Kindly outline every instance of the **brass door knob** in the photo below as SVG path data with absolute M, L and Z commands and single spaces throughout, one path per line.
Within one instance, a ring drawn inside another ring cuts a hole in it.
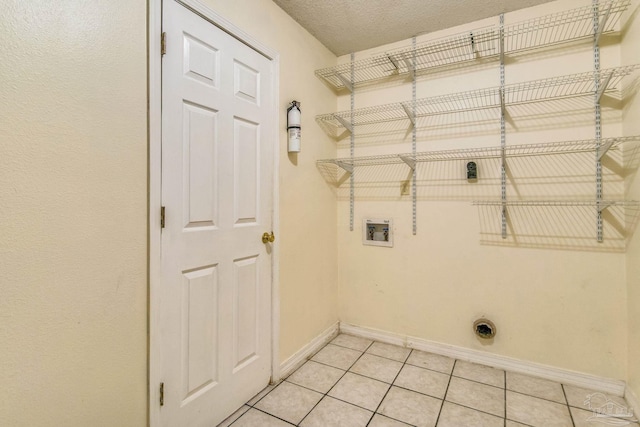
M 270 233 L 266 232 L 262 234 L 262 241 L 264 244 L 269 243 L 273 243 L 275 240 L 275 236 L 273 232 Z

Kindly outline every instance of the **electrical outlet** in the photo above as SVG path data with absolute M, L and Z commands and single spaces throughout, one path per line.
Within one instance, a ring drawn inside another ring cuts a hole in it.
M 406 180 L 401 182 L 401 186 L 400 190 L 401 192 L 401 196 L 410 195 L 410 180 Z

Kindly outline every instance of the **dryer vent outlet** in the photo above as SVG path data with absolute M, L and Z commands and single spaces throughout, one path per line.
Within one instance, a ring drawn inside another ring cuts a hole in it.
M 483 318 L 475 321 L 473 326 L 475 334 L 479 337 L 483 339 L 491 339 L 495 337 L 496 333 L 496 328 L 494 323 L 487 319 Z

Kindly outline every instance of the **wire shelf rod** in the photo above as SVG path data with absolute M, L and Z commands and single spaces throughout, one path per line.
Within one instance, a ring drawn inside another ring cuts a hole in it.
M 471 203 L 475 206 L 496 206 L 519 207 L 594 207 L 601 211 L 611 206 L 638 207 L 640 206 L 640 201 L 632 200 L 599 200 L 592 200 L 512 200 L 504 202 L 499 200 L 476 200 Z
M 601 20 L 601 21 L 598 25 L 598 31 L 597 31 L 595 40 L 594 44 L 598 46 L 599 46 L 599 40 L 602 34 L 605 27 L 611 11 L 613 5 L 610 3 L 607 7 L 604 15 Z

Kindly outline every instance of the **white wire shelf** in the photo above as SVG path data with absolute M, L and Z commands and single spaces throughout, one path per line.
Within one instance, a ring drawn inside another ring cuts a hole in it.
M 415 71 L 418 72 L 454 64 L 458 64 L 484 58 L 495 57 L 499 54 L 498 47 L 499 32 L 497 28 L 491 27 L 476 30 L 429 42 L 418 44 L 415 50 L 411 48 L 402 48 L 368 58 L 318 70 L 314 73 L 337 89 L 350 88 L 351 82 L 351 70 L 352 64 L 354 73 L 353 84 L 356 85 L 389 77 L 409 74 L 414 68 L 413 62 L 415 57 Z
M 505 26 L 504 41 L 505 54 L 511 54 L 548 46 L 589 38 L 593 39 L 593 18 L 597 8 L 599 19 L 600 34 L 610 33 L 615 30 L 622 14 L 630 6 L 630 0 L 613 0 L 611 1 L 602 1 L 596 6 L 590 5 L 545 16 Z
M 365 167 L 405 164 L 413 169 L 419 163 L 441 161 L 463 161 L 498 158 L 503 156 L 501 146 L 489 147 L 449 150 L 419 152 L 415 154 L 409 153 L 347 158 L 325 159 L 316 161 L 317 166 L 327 181 L 334 184 L 340 181 L 341 175 L 353 173 L 356 168 Z M 602 139 L 599 145 L 596 139 L 526 144 L 514 145 L 505 147 L 504 157 L 519 157 L 564 154 L 590 152 L 598 152 L 600 158 L 609 150 L 616 149 L 625 143 L 640 142 L 640 135 L 634 136 L 607 138 Z
M 415 103 L 415 116 L 413 112 L 413 101 L 407 101 L 319 115 L 315 119 L 330 136 L 337 137 L 345 130 L 352 132 L 354 127 L 395 121 L 406 121 L 420 127 L 420 120 L 433 115 L 459 113 L 478 110 L 497 109 L 534 102 L 589 96 L 594 96 L 598 87 L 598 96 L 621 90 L 620 84 L 623 79 L 640 69 L 640 64 L 601 70 L 597 86 L 593 72 L 588 72 L 506 85 L 503 93 L 499 87 L 489 88 L 419 99 Z
M 317 70 L 316 75 L 338 90 L 345 88 L 352 90 L 354 86 L 386 78 L 430 71 L 438 68 L 493 58 L 499 59 L 500 29 L 496 26 L 482 28 L 441 39 L 418 44 L 415 48 L 401 48 L 360 60 Z M 525 51 L 593 37 L 593 18 L 596 6 L 590 5 L 508 25 L 504 29 L 504 50 L 506 54 L 514 54 Z M 622 13 L 629 7 L 630 0 L 610 0 L 600 2 L 597 7 L 600 23 L 601 35 L 614 31 Z M 351 67 L 355 76 L 351 79 Z
M 478 200 L 471 202 L 475 206 L 483 206 L 528 207 L 595 207 L 600 211 L 612 206 L 633 207 L 640 207 L 640 201 L 630 200 L 599 200 L 601 201 L 595 200 L 532 200 L 528 201 L 518 200 L 505 201 L 495 200 Z

